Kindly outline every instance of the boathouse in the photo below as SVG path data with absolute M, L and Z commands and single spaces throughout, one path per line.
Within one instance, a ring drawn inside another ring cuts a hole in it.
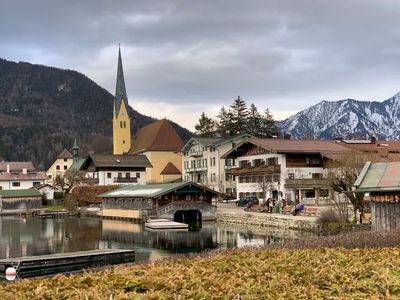
M 393 162 L 377 163 L 367 162 L 363 168 L 354 185 L 356 192 L 362 192 L 369 193 L 369 196 L 371 204 L 371 225 L 373 230 L 389 230 L 400 229 L 400 162 Z
M 212 205 L 212 199 L 217 197 L 219 193 L 201 185 L 191 182 L 179 182 L 175 183 L 138 185 L 130 185 L 122 187 L 116 190 L 104 193 L 98 196 L 102 201 L 102 205 L 103 217 L 116 217 L 143 220 L 150 218 L 161 218 L 179 221 L 184 221 L 189 219 L 196 220 L 215 220 L 216 206 Z
M 0 211 L 13 209 L 11 210 L 22 209 L 24 210 L 29 209 L 37 209 L 42 207 L 42 194 L 35 189 L 31 188 L 32 189 L 8 190 L 0 190 Z

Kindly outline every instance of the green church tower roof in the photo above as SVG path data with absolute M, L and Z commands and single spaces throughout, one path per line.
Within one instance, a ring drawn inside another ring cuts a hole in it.
M 116 85 L 116 89 L 114 103 L 114 112 L 116 117 L 117 115 L 118 117 L 122 102 L 124 102 L 126 108 L 128 108 L 127 96 L 124 78 L 122 62 L 121 53 L 120 47 L 119 46 L 118 61 L 117 78 Z

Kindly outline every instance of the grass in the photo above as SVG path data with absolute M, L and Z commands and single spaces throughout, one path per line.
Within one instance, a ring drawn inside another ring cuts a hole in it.
M 151 263 L 136 265 L 122 265 L 99 271 L 79 274 L 68 277 L 58 275 L 51 278 L 40 278 L 28 280 L 20 280 L 14 283 L 2 283 L 0 287 L 0 299 L 323 299 L 353 299 L 400 298 L 400 247 L 382 248 L 347 249 L 343 248 L 299 249 L 278 249 L 256 248 L 223 250 L 208 252 L 199 255 L 181 256 Z
M 61 211 L 65 209 L 64 204 L 59 204 L 59 205 L 43 206 L 43 210 L 51 212 L 57 211 Z

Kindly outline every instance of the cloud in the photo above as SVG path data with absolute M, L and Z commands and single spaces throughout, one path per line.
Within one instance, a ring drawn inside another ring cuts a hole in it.
M 262 110 L 269 107 L 278 119 L 316 103 L 323 99 L 332 100 L 355 98 L 367 100 L 382 100 L 399 91 L 400 69 L 397 65 L 400 50 L 400 2 L 395 0 L 342 0 L 334 1 L 297 0 L 264 0 L 244 1 L 236 0 L 204 1 L 136 1 L 128 0 L 110 1 L 106 0 L 68 1 L 40 0 L 32 1 L 13 0 L 0 2 L 0 56 L 11 60 L 26 61 L 77 70 L 85 74 L 110 91 L 114 93 L 118 43 L 122 44 L 123 63 L 130 102 L 135 109 L 158 118 L 167 113 L 174 120 L 192 129 L 203 110 L 212 115 L 223 105 L 227 106 L 240 94 L 249 104 L 253 102 Z

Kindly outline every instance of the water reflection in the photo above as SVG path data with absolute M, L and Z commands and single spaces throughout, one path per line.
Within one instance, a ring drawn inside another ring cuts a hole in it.
M 0 217 L 0 258 L 5 258 L 32 255 L 38 255 L 86 250 L 111 248 L 130 249 L 136 250 L 136 261 L 143 261 L 166 256 L 177 253 L 199 252 L 207 249 L 226 248 L 260 245 L 278 242 L 288 238 L 301 238 L 304 233 L 292 231 L 285 231 L 238 227 L 223 225 L 212 222 L 194 223 L 190 224 L 190 231 L 156 231 L 145 229 L 143 225 L 120 221 L 91 218 L 80 218 L 74 217 L 62 219 L 53 219 Z

